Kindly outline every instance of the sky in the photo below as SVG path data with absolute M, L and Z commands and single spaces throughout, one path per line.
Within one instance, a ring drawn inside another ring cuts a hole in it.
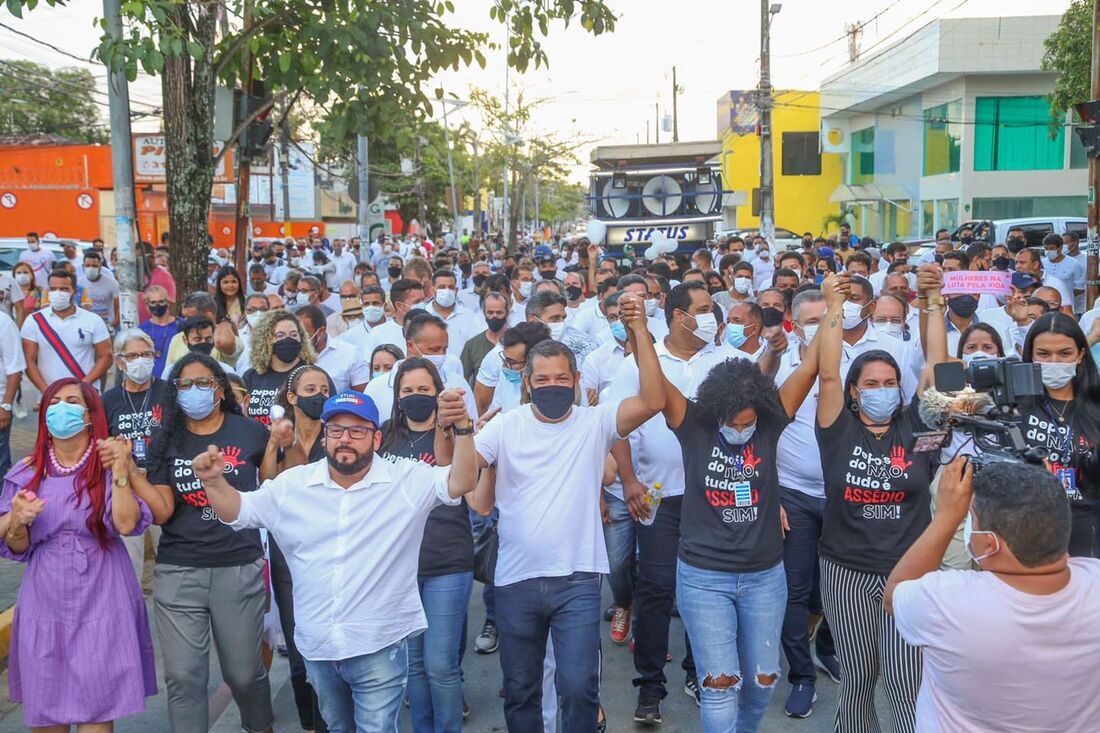
M 679 134 L 680 140 L 715 139 L 717 98 L 729 90 L 754 88 L 758 75 L 760 4 L 751 0 L 607 0 L 618 16 L 616 32 L 593 38 L 575 23 L 567 29 L 557 23 L 544 41 L 550 65 L 527 73 L 506 75 L 503 51 L 488 52 L 486 69 L 476 67 L 443 73 L 434 81 L 450 95 L 464 97 L 473 86 L 504 96 L 508 75 L 513 98 L 522 90 L 526 99 L 545 99 L 529 132 L 585 141 L 580 157 L 586 162 L 592 145 L 646 142 L 646 121 L 654 135 L 656 105 L 661 116 L 672 113 L 672 66 L 677 68 Z M 817 89 L 822 80 L 847 65 L 846 23 L 864 23 L 860 46 L 877 52 L 938 17 L 966 17 L 1062 14 L 1070 0 L 785 0 L 772 23 L 772 80 L 777 89 Z M 76 0 L 64 8 L 52 8 L 43 3 L 19 20 L 0 8 L 0 22 L 85 58 L 96 47 L 99 34 L 95 21 L 102 13 L 102 4 L 93 0 Z M 27 58 L 53 67 L 79 64 L 61 54 L 19 36 L 0 25 L 0 59 Z M 488 17 L 491 0 L 457 0 L 452 24 L 487 32 L 501 44 L 506 37 L 503 28 Z M 142 112 L 160 105 L 159 80 L 141 76 L 131 87 L 132 108 Z M 466 108 L 448 116 L 452 126 L 464 118 L 477 126 L 476 114 Z M 153 116 L 135 122 L 136 131 L 156 131 L 159 123 Z M 95 69 L 101 90 L 105 92 L 105 72 Z M 574 171 L 578 181 L 584 177 L 584 165 Z M 670 140 L 672 134 L 661 132 L 661 140 Z

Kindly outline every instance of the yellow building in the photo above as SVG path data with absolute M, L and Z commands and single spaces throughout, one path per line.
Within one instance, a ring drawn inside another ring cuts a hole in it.
M 838 205 L 829 201 L 830 195 L 843 182 L 840 155 L 820 152 L 819 142 L 820 126 L 819 93 L 814 91 L 776 91 L 772 117 L 776 227 L 790 230 L 800 236 L 803 232 L 824 233 L 823 219 L 838 212 Z M 726 93 L 718 102 L 718 134 L 723 143 L 722 174 L 724 187 L 743 195 L 733 197 L 741 202 L 736 208 L 735 228 L 758 228 L 760 140 L 757 133 L 757 117 L 751 91 Z

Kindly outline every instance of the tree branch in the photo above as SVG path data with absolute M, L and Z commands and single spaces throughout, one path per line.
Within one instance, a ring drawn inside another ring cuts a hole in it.
M 277 15 L 270 15 L 258 22 L 253 24 L 250 28 L 243 30 L 227 49 L 222 53 L 220 58 L 214 62 L 216 76 L 220 77 L 224 69 L 230 62 L 242 49 L 245 44 L 255 35 L 269 25 L 281 18 Z

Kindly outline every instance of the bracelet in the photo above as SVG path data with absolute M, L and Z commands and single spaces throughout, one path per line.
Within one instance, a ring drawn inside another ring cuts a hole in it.
M 922 311 L 925 313 L 934 313 L 943 312 L 944 309 L 943 306 L 938 305 L 936 306 L 931 306 L 923 308 Z
M 466 436 L 474 434 L 474 427 L 472 421 L 469 426 L 465 428 L 460 428 L 456 426 L 452 426 L 452 431 L 455 436 Z
M 26 527 L 23 527 L 21 533 L 13 533 L 11 527 L 9 526 L 6 536 L 7 538 L 15 540 L 22 540 L 28 536 L 28 531 Z

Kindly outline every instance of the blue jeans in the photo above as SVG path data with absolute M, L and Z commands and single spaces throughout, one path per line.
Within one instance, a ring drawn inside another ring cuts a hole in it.
M 477 537 L 486 526 L 496 524 L 499 518 L 499 511 L 495 507 L 489 516 L 483 516 L 471 508 L 469 511 L 473 536 Z M 482 594 L 486 620 L 496 622 L 496 608 L 493 584 L 484 584 Z
M 11 423 L 7 429 L 0 431 L 0 477 L 5 476 L 12 466 L 12 462 L 10 448 Z
M 460 662 L 460 643 L 472 586 L 472 571 L 446 575 L 422 578 L 418 581 L 420 594 L 429 628 L 422 634 L 409 639 L 408 697 L 412 726 L 414 733 L 458 733 L 462 727 L 462 686 Z
M 636 536 L 635 528 L 636 524 L 625 502 L 614 495 L 605 491 L 603 495 L 608 507 L 608 513 L 611 521 L 603 526 L 610 570 L 608 582 L 615 605 L 627 609 L 631 608 L 633 600 L 635 578 Z
M 596 728 L 599 705 L 600 627 L 600 575 L 592 572 L 577 572 L 565 577 L 535 578 L 495 588 L 498 611 L 501 665 L 504 677 L 506 725 L 509 731 L 535 732 L 543 729 L 542 696 L 543 666 L 548 634 L 552 630 L 552 642 L 557 665 L 555 683 L 560 701 L 560 716 L 563 733 L 590 733 Z
M 373 653 L 336 661 L 305 659 L 308 678 L 318 696 L 321 712 L 331 733 L 391 733 L 396 730 L 408 672 L 408 647 L 405 639 Z
M 787 595 L 786 578 L 782 562 L 765 571 L 738 574 L 699 569 L 680 560 L 677 573 L 677 604 L 689 636 L 693 641 L 701 692 L 701 717 L 703 733 L 750 733 L 757 730 L 773 694 L 780 670 L 779 651 L 780 633 Z M 748 683 L 744 682 L 745 672 L 752 676 Z

